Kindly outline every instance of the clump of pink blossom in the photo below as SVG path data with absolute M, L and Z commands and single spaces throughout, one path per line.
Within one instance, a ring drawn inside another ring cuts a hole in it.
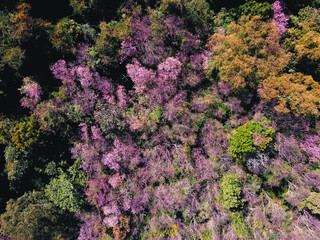
M 31 110 L 34 110 L 40 99 L 42 92 L 40 85 L 29 77 L 27 77 L 23 79 L 23 83 L 22 87 L 18 89 L 24 96 L 20 101 L 22 106 Z
M 300 147 L 308 154 L 310 163 L 311 162 L 319 162 L 320 158 L 320 140 L 319 136 L 315 135 L 307 135 L 305 140 L 304 142 L 300 144 Z
M 288 16 L 283 12 L 284 8 L 283 4 L 281 1 L 277 0 L 272 5 L 272 6 L 274 10 L 274 15 L 272 21 L 278 28 L 279 32 L 281 35 L 285 33 L 287 29 L 286 28 L 287 25 L 289 20 Z

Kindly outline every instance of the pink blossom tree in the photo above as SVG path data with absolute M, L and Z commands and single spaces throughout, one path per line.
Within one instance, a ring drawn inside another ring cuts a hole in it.
M 282 1 L 276 0 L 272 5 L 272 6 L 274 10 L 274 15 L 272 21 L 278 28 L 279 32 L 281 35 L 285 33 L 287 29 L 286 28 L 287 25 L 289 20 L 288 16 L 284 13 L 284 5 Z
M 35 109 L 40 100 L 41 94 L 42 96 L 42 91 L 39 84 L 35 81 L 29 77 L 27 77 L 23 79 L 23 84 L 21 88 L 19 88 L 20 93 L 24 95 L 24 97 L 20 100 L 22 106 L 31 110 L 32 111 Z

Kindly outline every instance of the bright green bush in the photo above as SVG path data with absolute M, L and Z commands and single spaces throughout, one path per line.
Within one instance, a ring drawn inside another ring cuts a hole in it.
M 242 200 L 241 195 L 241 189 L 240 180 L 236 174 L 227 174 L 229 175 L 224 175 L 220 183 L 220 188 L 222 192 L 222 197 L 224 208 L 228 210 L 234 210 L 242 208 L 244 200 Z
M 156 123 L 160 123 L 162 116 L 163 112 L 163 108 L 161 107 L 156 107 L 150 114 L 150 119 L 154 121 L 156 121 Z
M 233 157 L 236 161 L 243 162 L 245 157 L 249 154 L 254 152 L 255 150 L 259 150 L 264 151 L 272 140 L 272 136 L 273 136 L 275 132 L 274 128 L 270 127 L 266 129 L 261 122 L 250 122 L 250 121 L 237 128 L 236 132 L 230 139 L 229 143 L 230 145 L 228 149 L 231 157 Z
M 50 200 L 54 202 L 54 204 L 61 208 L 65 210 L 67 210 L 67 209 L 72 212 L 76 212 L 80 211 L 80 204 L 81 202 L 74 186 L 66 174 L 62 174 L 57 178 L 52 179 L 50 183 L 47 186 L 46 191 L 45 189 L 46 195 L 49 199 Z
M 248 225 L 244 223 L 243 216 L 241 212 L 233 212 L 235 213 L 231 213 L 231 223 L 232 227 L 236 233 L 239 238 L 242 239 L 248 239 L 249 236 L 250 238 L 250 229 Z

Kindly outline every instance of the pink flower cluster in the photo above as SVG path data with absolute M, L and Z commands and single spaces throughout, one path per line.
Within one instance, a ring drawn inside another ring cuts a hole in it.
M 315 135 L 307 135 L 305 140 L 304 142 L 300 144 L 300 146 L 309 156 L 309 161 L 312 162 L 319 162 L 320 158 L 320 140 L 319 136 Z
M 28 77 L 27 77 L 23 79 L 23 83 L 22 87 L 18 89 L 24 96 L 20 101 L 22 106 L 31 110 L 34 110 L 40 99 L 42 92 L 42 91 L 39 84 L 30 78 Z
M 283 4 L 281 1 L 277 0 L 272 5 L 272 6 L 274 10 L 273 23 L 275 23 L 278 28 L 279 32 L 281 35 L 285 33 L 287 29 L 286 28 L 287 25 L 289 20 L 288 16 L 283 12 L 284 9 Z

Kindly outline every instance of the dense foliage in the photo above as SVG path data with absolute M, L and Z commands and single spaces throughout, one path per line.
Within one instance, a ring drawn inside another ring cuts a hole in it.
M 0 152 L 0 177 L 3 189 L 0 194 L 0 239 L 60 240 L 64 239 L 93 240 L 168 239 L 198 240 L 221 239 L 320 239 L 320 67 L 320 0 L 257 1 L 253 0 L 234 1 L 178 0 L 138 0 L 114 1 L 92 0 L 60 0 L 55 3 L 62 10 L 54 16 L 46 6 L 36 1 L 4 1 L 0 3 Z

